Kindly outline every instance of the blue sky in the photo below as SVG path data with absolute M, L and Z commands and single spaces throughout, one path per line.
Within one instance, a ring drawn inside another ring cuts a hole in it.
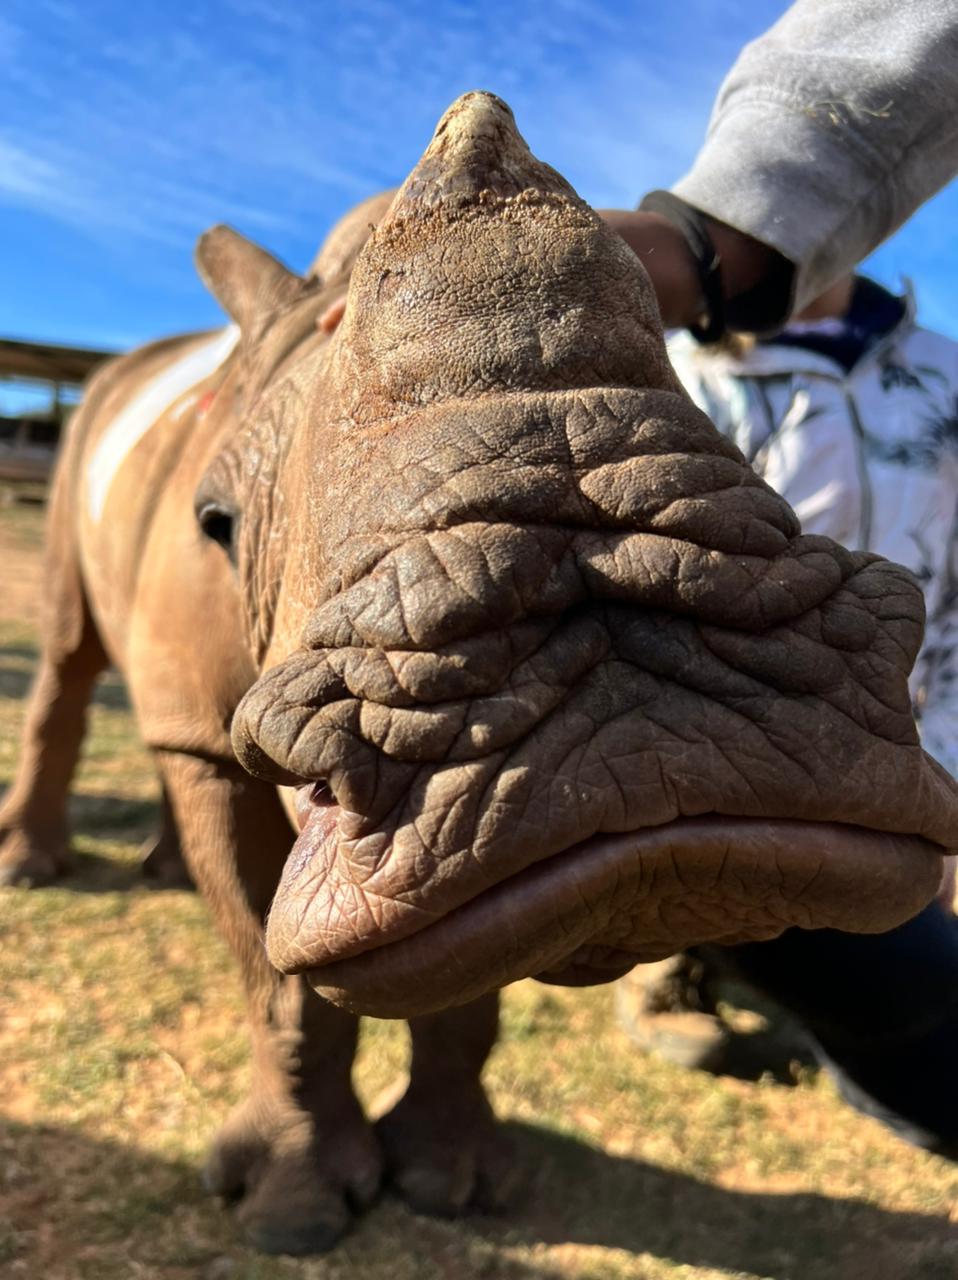
M 680 4 L 601 2 L 597 0 L 431 0 L 356 0 L 352 3 L 293 3 L 289 0 L 137 0 L 4 0 L 0 19 L 0 335 L 122 347 L 162 333 L 217 324 L 219 312 L 196 278 L 191 258 L 194 239 L 208 224 L 227 220 L 300 270 L 306 266 L 330 224 L 356 200 L 401 180 L 424 149 L 439 116 L 454 98 L 471 87 L 494 90 L 509 102 L 530 145 L 595 205 L 630 206 L 650 187 L 668 185 L 685 171 L 702 137 L 715 91 L 742 44 L 762 31 L 787 6 L 777 0 L 685 0 Z M 958 190 L 951 188 L 932 201 L 870 264 L 877 277 L 894 286 L 904 273 L 915 281 L 924 321 L 958 336 L 954 228 L 958 223 Z

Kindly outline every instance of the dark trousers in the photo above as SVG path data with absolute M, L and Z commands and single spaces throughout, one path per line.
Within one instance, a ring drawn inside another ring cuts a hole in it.
M 834 1075 L 850 1103 L 894 1126 L 906 1139 L 953 1156 L 958 1155 L 958 918 L 934 903 L 908 923 L 882 935 L 852 935 L 830 930 L 810 931 L 791 929 L 775 941 L 708 950 L 725 965 L 729 962 L 742 977 L 797 1017 L 811 1035 L 814 1049 Z

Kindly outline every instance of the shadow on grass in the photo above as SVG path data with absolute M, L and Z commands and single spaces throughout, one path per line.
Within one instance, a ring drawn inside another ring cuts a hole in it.
M 183 863 L 171 812 L 156 800 L 102 795 L 73 795 L 69 803 L 72 834 L 94 839 L 115 838 L 140 845 L 140 858 L 130 861 L 74 849 L 74 868 L 61 882 L 64 887 L 80 893 L 94 893 L 141 887 L 157 891 L 168 889 L 178 890 L 193 888 L 193 883 Z M 146 857 L 146 841 L 151 841 L 152 849 Z
M 829 1280 L 866 1276 L 871 1280 L 902 1280 L 912 1276 L 930 1280 L 958 1275 L 958 1234 L 945 1217 L 887 1210 L 860 1200 L 830 1198 L 818 1193 L 765 1194 L 733 1191 L 637 1160 L 613 1156 L 570 1137 L 525 1125 L 510 1125 L 524 1167 L 536 1171 L 530 1195 L 509 1225 L 508 1238 L 534 1244 L 578 1243 L 653 1255 L 686 1265 L 757 1273 L 772 1280 L 791 1280 L 798 1276 Z
M 3 657 L 22 660 L 36 661 L 38 655 L 36 647 L 31 645 L 14 643 L 12 644 L 0 645 L 0 657 Z
M 4 1198 L 0 1203 L 0 1275 L 16 1265 L 18 1274 L 50 1280 L 122 1280 L 138 1274 L 164 1280 L 207 1280 L 215 1275 L 244 1280 L 290 1280 L 318 1275 L 316 1263 L 261 1255 L 244 1246 L 234 1212 L 200 1190 L 199 1169 L 188 1162 L 89 1137 L 75 1130 L 44 1125 L 29 1126 L 0 1120 L 0 1159 L 7 1173 Z M 451 1280 L 561 1280 L 569 1272 L 512 1258 L 474 1231 L 472 1221 L 448 1222 L 415 1216 L 386 1197 L 356 1223 L 342 1245 L 328 1254 L 322 1273 L 338 1280 Z
M 160 820 L 160 807 L 157 799 L 129 797 L 107 794 L 72 793 L 68 803 L 71 829 L 74 835 L 103 839 L 122 839 L 131 841 L 142 841 L 158 828 Z
M 34 678 L 34 668 L 26 669 L 15 665 L 3 664 L 2 659 L 36 659 L 35 652 L 23 646 L 0 647 L 0 697 L 12 700 L 24 700 L 29 693 Z M 130 710 L 130 704 L 125 687 L 115 673 L 110 672 L 99 680 L 92 695 L 91 704 L 114 710 Z
M 57 887 L 79 894 L 101 894 L 132 891 L 144 887 L 144 879 L 140 862 L 132 860 L 125 861 L 83 851 L 74 851 L 70 871 L 56 882 Z
M 57 882 L 58 886 L 76 893 L 109 893 L 145 887 L 155 891 L 192 888 L 192 882 L 183 864 L 177 846 L 166 844 L 145 863 L 137 858 L 123 858 L 92 852 L 82 847 L 84 841 L 122 841 L 127 844 L 141 845 L 161 831 L 163 810 L 157 800 L 108 795 L 72 794 L 69 800 L 69 828 L 71 836 L 71 867 Z M 5 788 L 0 791 L 0 803 L 5 795 Z
M 883 1209 L 859 1200 L 832 1199 L 816 1193 L 767 1194 L 731 1191 L 639 1161 L 607 1155 L 574 1139 L 525 1125 L 510 1128 L 522 1165 L 533 1174 L 528 1193 L 511 1214 L 497 1219 L 473 1217 L 442 1223 L 412 1215 L 388 1197 L 358 1224 L 345 1249 L 330 1256 L 337 1277 L 469 1276 L 542 1278 L 578 1274 L 568 1246 L 594 1246 L 656 1257 L 680 1265 L 758 1274 L 771 1280 L 850 1280 L 864 1275 L 869 1280 L 943 1280 L 955 1276 L 956 1234 L 945 1218 Z M 114 1243 L 128 1267 L 143 1262 L 161 1266 L 150 1274 L 182 1276 L 178 1267 L 195 1265 L 197 1277 L 222 1249 L 251 1260 L 242 1276 L 270 1276 L 270 1264 L 240 1247 L 230 1214 L 199 1194 L 197 1171 L 188 1163 L 92 1139 L 74 1130 L 11 1124 L 0 1127 L 0 1150 L 10 1170 L 8 1259 L 20 1258 L 49 1276 L 41 1250 L 54 1222 L 64 1229 L 56 1235 L 91 1260 L 90 1274 L 114 1274 L 105 1266 Z M 515 1257 L 517 1250 L 564 1245 L 561 1269 Z M 594 1253 L 584 1263 L 583 1275 L 600 1276 Z

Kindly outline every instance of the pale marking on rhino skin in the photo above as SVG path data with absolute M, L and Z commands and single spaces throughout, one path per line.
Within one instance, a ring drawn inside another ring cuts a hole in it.
M 170 413 L 171 420 L 178 421 L 197 403 L 198 396 L 195 391 L 182 398 L 176 406 Z
M 239 326 L 230 325 L 173 363 L 146 384 L 113 421 L 100 438 L 89 461 L 87 473 L 87 501 L 89 516 L 97 523 L 102 516 L 109 490 L 126 456 L 176 400 L 213 373 L 232 351 L 239 338 Z

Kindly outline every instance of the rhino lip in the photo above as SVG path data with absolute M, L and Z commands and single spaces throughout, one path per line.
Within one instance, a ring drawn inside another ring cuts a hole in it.
M 771 939 L 790 926 L 880 933 L 905 921 L 932 900 L 941 877 L 943 849 L 927 839 L 830 822 L 703 815 L 625 833 L 599 834 L 536 862 L 489 887 L 442 915 L 423 909 L 414 929 L 367 931 L 341 946 L 323 946 L 320 913 L 295 904 L 295 885 L 321 842 L 334 838 L 342 813 L 327 788 L 300 787 L 299 806 L 306 826 L 293 852 L 270 918 L 291 906 L 302 919 L 292 944 L 267 935 L 271 961 L 286 972 L 303 972 L 319 994 L 355 1012 L 386 1017 L 409 1017 L 465 1002 L 528 975 L 569 986 L 611 981 L 638 963 L 658 959 L 699 942 L 730 943 Z M 632 906 L 622 913 L 624 895 Z

